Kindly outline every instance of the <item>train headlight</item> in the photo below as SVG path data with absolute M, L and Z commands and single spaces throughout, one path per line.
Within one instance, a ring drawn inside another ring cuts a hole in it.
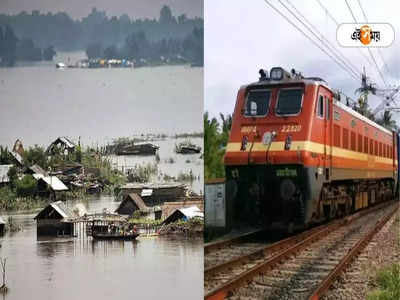
M 263 144 L 268 146 L 269 145 L 271 144 L 272 140 L 272 133 L 268 131 L 269 132 L 265 132 L 262 138 L 262 142 Z
M 277 135 L 275 131 L 270 132 L 268 131 L 266 132 L 265 132 L 262 138 L 262 143 L 267 146 L 271 144 L 276 135 Z
M 270 78 L 273 80 L 281 80 L 283 79 L 284 71 L 282 68 L 278 67 L 275 67 L 271 69 L 270 74 Z

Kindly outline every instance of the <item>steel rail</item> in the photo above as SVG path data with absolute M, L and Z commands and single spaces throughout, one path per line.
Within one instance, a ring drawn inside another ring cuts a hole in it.
M 319 300 L 326 292 L 340 274 L 349 266 L 352 261 L 367 245 L 373 237 L 390 219 L 399 207 L 398 203 L 393 210 L 388 214 L 380 219 L 374 227 L 360 240 L 353 246 L 346 256 L 343 257 L 337 265 L 325 278 L 317 287 L 309 298 L 309 300 Z
M 236 243 L 243 239 L 248 238 L 253 235 L 257 234 L 265 230 L 265 228 L 261 228 L 235 237 L 218 241 L 208 243 L 204 245 L 204 254 L 206 254 L 214 250 L 217 250 L 228 245 Z
M 209 300 L 217 300 L 224 299 L 235 290 L 251 281 L 252 278 L 273 268 L 278 264 L 292 256 L 298 252 L 339 228 L 356 220 L 367 214 L 392 204 L 394 202 L 390 201 L 378 205 L 366 210 L 361 211 L 342 219 L 323 225 L 323 228 L 307 237 L 303 240 L 292 246 L 283 250 L 265 261 L 243 272 L 232 279 L 224 283 L 218 287 L 205 294 L 204 299 Z
M 252 257 L 256 257 L 262 255 L 266 255 L 288 248 L 294 244 L 298 243 L 300 241 L 311 234 L 316 231 L 321 230 L 322 226 L 323 225 L 316 227 L 301 233 L 284 239 L 279 241 L 272 244 L 267 245 L 261 248 L 249 253 L 242 256 L 235 257 L 229 260 L 216 265 L 205 268 L 204 273 L 205 276 L 211 276 L 219 272 L 223 271 L 241 263 L 252 258 Z

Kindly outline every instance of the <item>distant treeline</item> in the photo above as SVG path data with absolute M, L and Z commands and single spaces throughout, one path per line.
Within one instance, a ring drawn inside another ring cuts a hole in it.
M 133 20 L 127 15 L 108 17 L 105 12 L 93 8 L 89 15 L 79 20 L 74 20 L 64 12 L 43 14 L 36 10 L 31 13 L 22 12 L 17 15 L 10 15 L 0 14 L 0 26 L 9 25 L 20 40 L 27 39 L 34 41 L 37 47 L 46 48 L 52 45 L 56 49 L 62 51 L 82 50 L 86 49 L 92 55 L 92 51 L 100 51 L 100 53 L 93 53 L 108 56 L 119 56 L 126 55 L 130 58 L 143 58 L 147 55 L 154 56 L 164 52 L 167 57 L 169 53 L 185 55 L 189 61 L 200 60 L 200 54 L 196 54 L 196 45 L 201 42 L 201 52 L 202 50 L 203 26 L 203 18 L 189 18 L 184 14 L 177 17 L 173 16 L 171 10 L 168 6 L 163 6 L 158 19 L 139 19 Z
M 189 63 L 201 66 L 203 65 L 203 28 L 194 28 L 193 31 L 183 38 L 176 38 L 164 39 L 157 41 L 151 41 L 143 31 L 139 32 L 135 32 L 128 35 L 123 46 L 119 47 L 113 45 L 105 47 L 100 43 L 94 43 L 89 45 L 86 50 L 87 58 L 126 59 L 135 61 L 135 66 L 164 63 L 169 64 Z
M 52 60 L 56 53 L 52 45 L 44 49 L 35 46 L 34 42 L 30 39 L 25 38 L 20 40 L 15 34 L 12 28 L 9 25 L 3 26 L 0 25 L 0 66 L 13 66 L 16 61 L 31 61 Z

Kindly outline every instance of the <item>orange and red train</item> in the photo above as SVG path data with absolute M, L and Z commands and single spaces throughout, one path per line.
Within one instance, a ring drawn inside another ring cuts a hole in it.
M 397 190 L 398 172 L 398 134 L 384 128 L 340 102 L 340 95 L 329 88 L 324 80 L 314 77 L 306 78 L 292 70 L 290 73 L 278 67 L 272 68 L 269 76 L 261 69 L 259 82 L 240 87 L 234 112 L 231 132 L 224 159 L 227 183 L 227 194 L 232 202 L 234 219 L 260 221 L 270 226 L 287 226 L 293 229 L 306 226 L 328 219 L 342 216 L 382 201 L 392 199 Z

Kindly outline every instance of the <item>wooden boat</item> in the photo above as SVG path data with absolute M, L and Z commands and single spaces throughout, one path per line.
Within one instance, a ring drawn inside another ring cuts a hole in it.
M 202 148 L 189 142 L 183 142 L 176 146 L 176 153 L 183 154 L 191 154 L 200 153 L 201 149 Z
M 159 147 L 150 143 L 138 143 L 130 146 L 126 146 L 116 150 L 116 155 L 155 155 Z
M 140 235 L 137 233 L 125 234 L 101 232 L 93 232 L 92 235 L 93 239 L 100 240 L 134 240 Z

